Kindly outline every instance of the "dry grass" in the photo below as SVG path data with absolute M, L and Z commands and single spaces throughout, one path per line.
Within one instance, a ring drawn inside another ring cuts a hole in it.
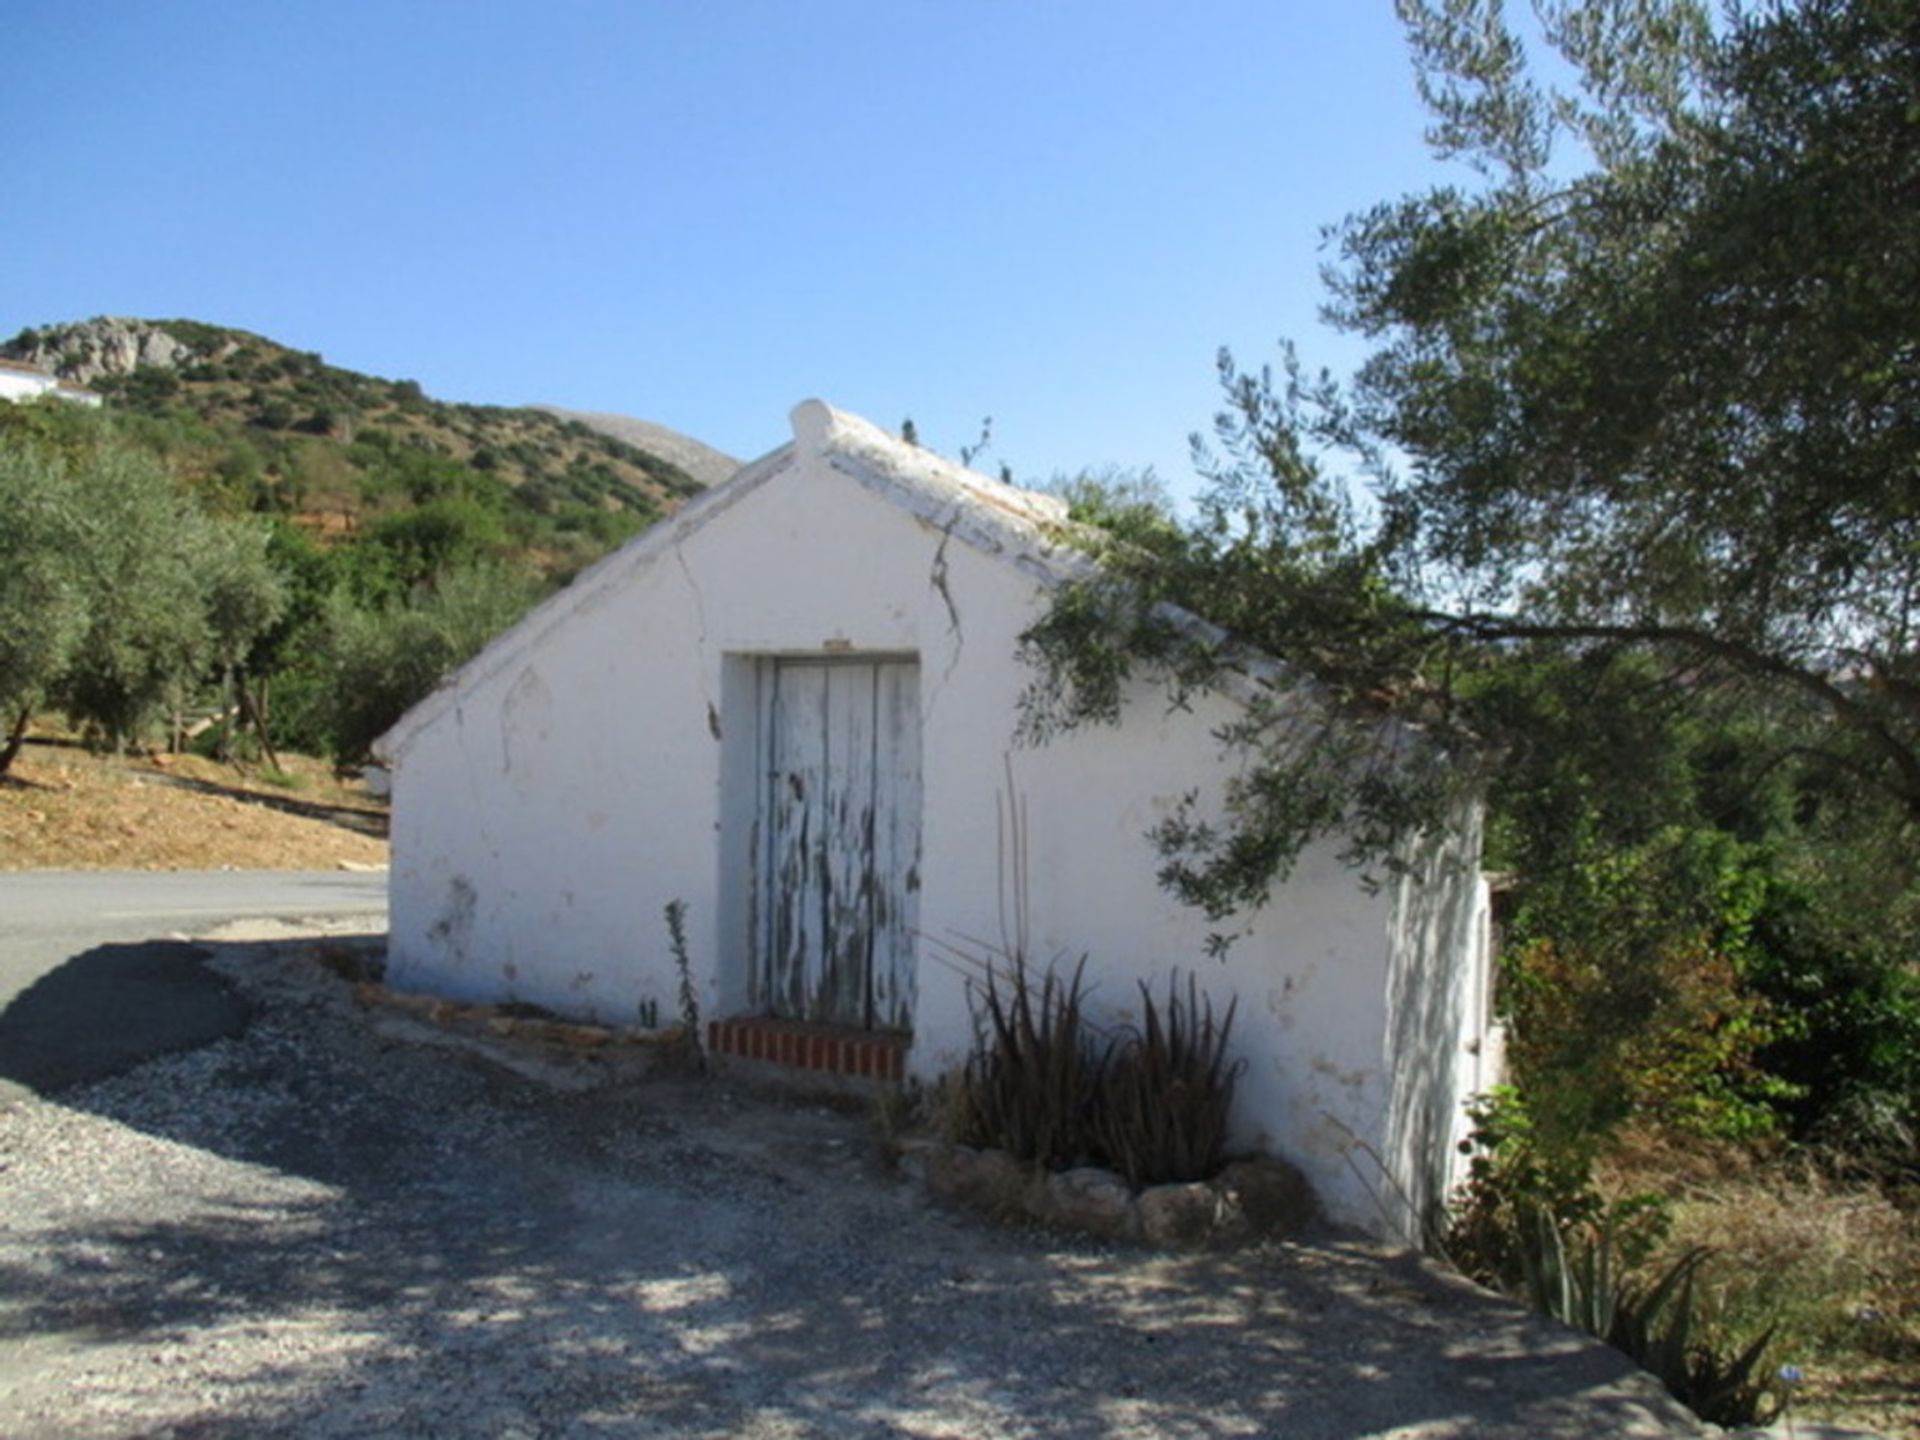
M 1795 1410 L 1802 1415 L 1865 1426 L 1887 1436 L 1920 1436 L 1920 1214 L 1903 1210 L 1875 1187 L 1837 1184 L 1800 1156 L 1756 1157 L 1729 1146 L 1640 1143 L 1617 1153 L 1601 1179 L 1611 1194 L 1657 1191 L 1673 1197 L 1672 1230 L 1662 1253 L 1669 1256 L 1699 1244 L 1715 1251 L 1706 1279 L 1713 1310 L 1730 1332 L 1751 1336 L 1775 1321 L 1779 1327 L 1770 1363 L 1798 1365 L 1806 1377 Z
M 32 743 L 0 786 L 0 870 L 61 869 L 329 869 L 386 863 L 386 810 L 356 786 L 338 784 L 325 763 L 299 756 L 282 756 L 287 771 L 276 784 L 256 766 L 239 769 L 194 757 L 99 757 L 68 744 Z

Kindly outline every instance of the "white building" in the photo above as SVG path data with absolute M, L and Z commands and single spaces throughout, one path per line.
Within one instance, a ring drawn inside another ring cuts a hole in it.
M 0 358 L 0 400 L 11 402 L 34 400 L 47 396 L 91 407 L 98 407 L 103 401 L 99 394 L 59 378 L 37 367 L 21 362 Z
M 1203 953 L 1208 923 L 1160 889 L 1148 829 L 1189 791 L 1216 796 L 1230 765 L 1212 735 L 1237 702 L 1215 695 L 1178 714 L 1144 693 L 1116 727 L 1081 729 L 1035 749 L 1014 744 L 1018 697 L 1031 678 L 1014 651 L 1057 584 L 1090 562 L 1061 543 L 1061 505 L 973 474 L 815 401 L 794 410 L 795 438 L 614 553 L 526 617 L 397 724 L 378 747 L 394 771 L 390 980 L 469 999 L 521 998 L 576 1016 L 628 1023 L 649 1003 L 670 1019 L 679 1008 L 662 909 L 681 900 L 702 1016 L 721 1050 L 800 1065 L 934 1079 L 961 1061 L 972 1036 L 966 974 L 953 949 L 1006 934 L 1009 799 L 1025 808 L 1028 952 L 1039 961 L 1085 957 L 1097 1011 L 1122 1020 L 1137 1002 L 1136 978 L 1162 991 L 1171 968 L 1195 973 L 1218 1007 L 1238 997 L 1233 1043 L 1246 1064 L 1236 1099 L 1236 1140 L 1300 1164 L 1337 1220 L 1403 1236 L 1449 1183 L 1464 1099 L 1484 1085 L 1489 995 L 1486 904 L 1474 820 L 1416 856 L 1417 874 L 1370 891 L 1324 847 L 1306 854 L 1221 960 Z

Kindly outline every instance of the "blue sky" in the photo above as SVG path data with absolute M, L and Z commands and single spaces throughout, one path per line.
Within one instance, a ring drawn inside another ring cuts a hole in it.
M 253 330 L 353 369 L 419 380 L 435 397 L 481 403 L 549 402 L 651 418 L 747 458 L 783 441 L 790 405 L 815 395 L 892 427 L 911 414 L 924 441 L 951 454 L 993 416 L 993 451 L 1025 480 L 1087 467 L 1153 465 L 1179 490 L 1190 481 L 1186 440 L 1216 409 L 1215 350 L 1258 364 L 1290 335 L 1313 363 L 1350 364 L 1356 348 L 1317 324 L 1322 225 L 1437 179 L 1390 0 L 1280 0 L 1187 4 L 1102 0 L 735 0 L 541 4 L 12 0 L 0 49 L 0 180 L 7 197 L 0 331 L 100 314 L 193 318 Z

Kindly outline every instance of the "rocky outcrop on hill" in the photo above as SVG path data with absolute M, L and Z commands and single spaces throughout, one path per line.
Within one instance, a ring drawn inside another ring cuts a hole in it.
M 143 366 L 172 368 L 196 357 L 197 351 L 164 328 L 150 321 L 112 317 L 97 317 L 87 321 L 24 332 L 0 347 L 0 357 L 22 361 L 84 386 L 102 377 L 126 375 Z

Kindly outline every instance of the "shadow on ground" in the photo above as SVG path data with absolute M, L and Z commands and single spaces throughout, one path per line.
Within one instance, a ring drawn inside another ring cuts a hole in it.
M 200 1440 L 257 1435 L 714 1436 L 1378 1436 L 1571 1437 L 1699 1434 L 1613 1353 L 1401 1259 L 1352 1245 L 1171 1258 L 988 1226 L 932 1207 L 892 1175 L 865 1119 L 682 1077 L 572 1093 L 533 1083 L 472 1056 L 380 1039 L 337 983 L 289 946 L 214 949 L 226 972 L 307 976 L 260 991 L 251 1023 L 220 1041 L 0 1113 L 11 1212 L 0 1248 L 0 1358 L 0 1431 L 20 1438 L 112 1434 L 115 1415 Z M 64 984 L 75 995 L 125 979 L 119 956 L 92 952 Z M 26 993 L 24 1020 L 75 1012 Z
M 10 1000 L 0 1014 L 0 1080 L 42 1095 L 54 1095 L 75 1086 L 107 1078 L 153 1057 L 200 1046 L 241 1031 L 249 1014 L 248 1006 L 231 984 L 204 965 L 205 948 L 177 940 L 98 945 L 63 963 Z
M 230 798 L 242 803 L 262 806 L 283 813 L 335 825 L 372 838 L 384 840 L 388 838 L 388 817 L 385 811 L 350 805 L 326 804 L 260 790 L 222 784 L 216 781 L 162 772 L 143 773 L 141 778 L 149 783 L 161 784 L 205 794 Z

